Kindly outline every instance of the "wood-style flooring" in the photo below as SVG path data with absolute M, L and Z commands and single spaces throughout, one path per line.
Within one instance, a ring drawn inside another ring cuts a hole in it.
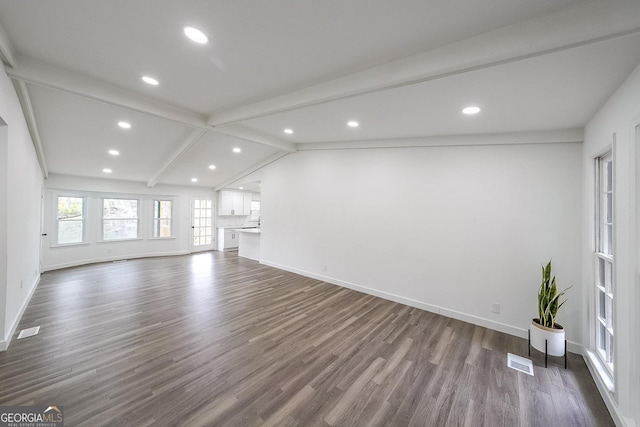
M 536 369 L 533 377 L 506 367 L 506 352 L 527 356 L 526 340 L 258 264 L 229 252 L 209 252 L 186 256 L 144 259 L 86 266 L 44 273 L 18 329 L 41 325 L 39 336 L 12 341 L 8 350 L 0 355 L 0 405 L 63 405 L 66 426 L 413 426 L 610 426 L 614 425 L 581 356 L 570 354 L 568 371 L 563 369 L 562 359 L 554 359 L 545 370 L 542 354 L 532 354 Z

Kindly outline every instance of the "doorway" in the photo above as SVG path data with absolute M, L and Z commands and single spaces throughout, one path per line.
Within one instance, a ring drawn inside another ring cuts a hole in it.
M 195 252 L 213 250 L 215 246 L 215 239 L 213 221 L 214 204 L 212 199 L 193 198 L 191 203 L 192 209 L 191 240 L 190 238 L 191 248 L 191 252 Z

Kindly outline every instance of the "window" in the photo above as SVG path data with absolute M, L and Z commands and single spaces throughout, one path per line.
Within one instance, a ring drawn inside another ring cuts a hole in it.
M 260 219 L 260 201 L 251 201 L 250 216 L 250 220 L 253 221 L 259 221 Z
M 154 207 L 153 220 L 153 237 L 156 238 L 172 237 L 172 201 L 164 200 L 153 200 Z
M 613 319 L 615 287 L 613 270 L 614 260 L 614 243 L 613 236 L 614 230 L 613 217 L 613 161 L 611 152 L 596 159 L 596 198 L 595 257 L 595 343 L 598 354 L 611 373 L 613 372 L 614 354 L 614 328 Z
M 136 239 L 138 236 L 138 200 L 120 199 L 103 199 L 103 241 L 114 240 Z
M 77 243 L 82 243 L 84 239 L 84 199 L 80 197 L 59 196 L 57 199 L 57 244 L 61 245 Z

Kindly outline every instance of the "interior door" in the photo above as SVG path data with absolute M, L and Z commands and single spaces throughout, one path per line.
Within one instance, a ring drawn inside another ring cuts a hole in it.
M 45 212 L 44 208 L 45 196 L 45 191 L 44 187 L 41 188 L 40 207 L 40 241 L 39 264 L 38 271 L 38 275 L 42 274 L 43 256 L 44 256 L 45 246 L 48 242 L 48 234 L 45 228 Z
M 213 217 L 214 207 L 212 199 L 207 199 L 193 198 L 192 203 L 191 252 L 213 250 L 215 246 L 215 238 Z

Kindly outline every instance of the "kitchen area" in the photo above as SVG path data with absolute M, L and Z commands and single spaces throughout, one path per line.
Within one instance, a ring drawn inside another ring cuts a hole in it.
M 217 226 L 217 251 L 238 251 L 239 256 L 259 261 L 260 257 L 260 182 L 247 184 L 237 189 L 223 189 L 218 192 L 218 206 L 216 222 Z

